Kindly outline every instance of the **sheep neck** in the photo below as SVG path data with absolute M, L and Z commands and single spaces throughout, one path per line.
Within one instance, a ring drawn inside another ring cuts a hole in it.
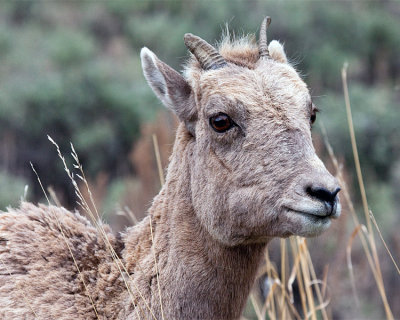
M 151 247 L 156 253 L 159 275 L 159 281 L 164 315 L 166 319 L 233 319 L 239 318 L 255 278 L 266 244 L 258 244 L 229 247 L 223 245 L 214 239 L 210 235 L 201 225 L 193 208 L 190 191 L 190 161 L 187 148 L 182 143 L 175 147 L 168 173 L 166 184 L 156 198 L 149 212 L 151 219 L 154 240 Z M 160 315 L 159 302 L 158 287 L 153 284 L 152 306 L 157 309 L 155 314 Z M 180 154 L 179 158 L 174 155 Z

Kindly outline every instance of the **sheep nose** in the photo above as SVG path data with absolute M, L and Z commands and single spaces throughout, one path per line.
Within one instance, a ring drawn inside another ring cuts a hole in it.
M 329 205 L 331 209 L 331 214 L 337 201 L 337 195 L 340 190 L 341 190 L 340 187 L 336 187 L 333 191 L 331 191 L 323 187 L 317 186 L 309 186 L 305 189 L 308 195 Z

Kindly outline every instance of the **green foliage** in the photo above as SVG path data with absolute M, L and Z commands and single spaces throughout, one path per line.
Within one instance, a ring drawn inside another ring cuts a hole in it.
M 49 54 L 50 58 L 54 63 L 57 66 L 61 68 L 65 67 L 65 68 L 86 62 L 93 57 L 95 49 L 92 38 L 83 33 L 78 33 L 74 30 L 60 30 L 51 34 L 51 38 L 49 40 Z
M 4 210 L 9 206 L 13 207 L 17 206 L 20 201 L 24 196 L 25 191 L 25 187 L 27 183 L 26 179 L 19 177 L 14 176 L 10 174 L 5 171 L 0 171 L 0 210 Z

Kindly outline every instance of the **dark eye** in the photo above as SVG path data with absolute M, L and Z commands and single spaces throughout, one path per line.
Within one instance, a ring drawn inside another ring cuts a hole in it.
M 211 117 L 210 120 L 210 124 L 213 129 L 217 132 L 220 133 L 222 133 L 228 130 L 232 127 L 234 123 L 233 122 L 229 116 L 223 113 L 220 113 L 216 115 Z
M 313 111 L 310 118 L 311 124 L 313 124 L 315 122 L 316 118 L 316 111 Z
M 314 123 L 316 119 L 316 115 L 319 110 L 317 110 L 319 109 L 315 107 L 314 104 L 312 104 L 311 111 L 310 121 L 312 125 Z

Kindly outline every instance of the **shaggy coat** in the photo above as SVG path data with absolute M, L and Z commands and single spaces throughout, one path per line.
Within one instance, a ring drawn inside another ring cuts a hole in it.
M 306 85 L 287 61 L 282 45 L 274 41 L 262 51 L 251 37 L 232 41 L 226 37 L 216 50 L 199 38 L 186 34 L 185 42 L 193 54 L 182 76 L 160 60 L 146 47 L 141 52 L 144 75 L 155 93 L 180 119 L 165 185 L 155 198 L 146 218 L 116 238 L 106 225 L 103 234 L 78 213 L 55 207 L 22 203 L 20 208 L 0 213 L 0 319 L 239 319 L 267 244 L 272 237 L 286 237 L 291 235 L 316 236 L 330 225 L 331 218 L 339 217 L 340 208 L 336 194 L 339 190 L 335 179 L 330 175 L 316 155 L 311 141 L 310 124 L 315 111 Z M 120 260 L 113 259 L 109 246 L 113 247 Z

